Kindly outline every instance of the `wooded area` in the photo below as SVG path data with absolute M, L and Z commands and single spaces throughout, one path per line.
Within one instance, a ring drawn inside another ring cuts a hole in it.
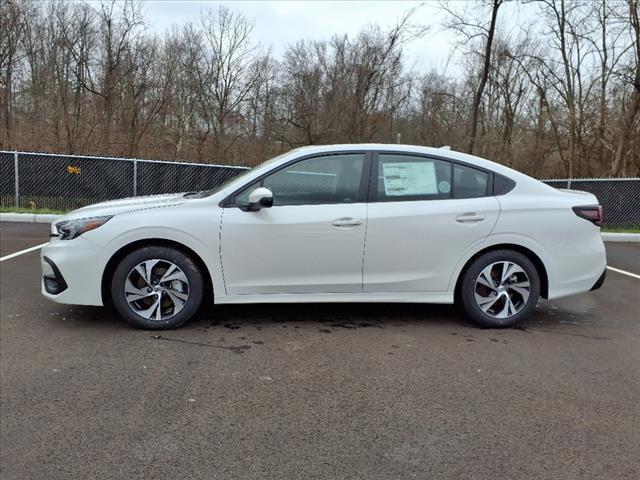
M 288 47 L 280 59 L 252 39 L 253 21 L 227 7 L 204 10 L 201 17 L 158 36 L 145 24 L 140 2 L 106 2 L 99 4 L 2 0 L 0 4 L 0 149 L 153 158 L 250 166 L 282 151 L 308 144 L 367 142 L 404 143 L 434 146 L 446 145 L 512 166 L 536 177 L 631 176 L 640 172 L 640 0 L 595 0 L 589 3 L 569 0 L 534 0 L 521 3 L 534 11 L 532 24 L 506 29 L 502 15 L 507 0 L 441 3 L 446 18 L 445 25 L 416 26 L 407 11 L 393 28 L 372 27 L 321 41 L 301 40 Z M 438 28 L 455 31 L 460 41 L 450 61 L 461 66 L 455 76 L 434 67 L 424 73 L 409 67 L 404 51 L 408 42 L 422 42 Z

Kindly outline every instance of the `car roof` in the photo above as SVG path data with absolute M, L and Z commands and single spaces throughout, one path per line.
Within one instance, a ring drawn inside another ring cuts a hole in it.
M 358 151 L 372 151 L 422 154 L 465 163 L 494 171 L 505 175 L 511 177 L 515 174 L 516 177 L 529 177 L 517 171 L 505 166 L 483 158 L 452 150 L 448 147 L 442 148 L 402 144 L 364 143 L 359 144 L 344 144 L 303 146 L 291 151 L 298 155 L 302 154 L 306 155 L 320 153 Z

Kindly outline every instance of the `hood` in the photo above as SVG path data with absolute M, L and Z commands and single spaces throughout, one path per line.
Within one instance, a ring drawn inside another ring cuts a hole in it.
M 127 198 L 97 203 L 69 212 L 59 219 L 58 222 L 67 220 L 120 214 L 153 208 L 173 206 L 181 204 L 188 200 L 183 192 L 176 194 L 168 194 Z

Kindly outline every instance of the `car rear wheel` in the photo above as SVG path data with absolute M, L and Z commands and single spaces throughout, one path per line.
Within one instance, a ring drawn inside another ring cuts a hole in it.
M 114 305 L 122 317 L 130 324 L 138 328 L 158 330 L 176 328 L 181 326 L 195 315 L 201 303 L 203 287 L 202 275 L 194 261 L 183 253 L 173 248 L 157 246 L 152 246 L 139 249 L 127 255 L 116 268 L 112 281 L 111 291 Z
M 464 273 L 459 293 L 460 300 L 465 311 L 473 321 L 483 327 L 496 328 L 503 328 L 512 326 L 529 316 L 536 306 L 539 297 L 540 287 L 539 275 L 535 266 L 526 256 L 518 252 L 509 250 L 500 250 L 487 253 L 474 260 Z

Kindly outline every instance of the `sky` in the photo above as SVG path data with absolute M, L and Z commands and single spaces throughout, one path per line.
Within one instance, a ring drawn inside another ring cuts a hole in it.
M 444 13 L 436 0 L 417 1 L 413 0 L 360 0 L 340 1 L 318 0 L 260 1 L 144 0 L 143 8 L 149 29 L 161 34 L 174 24 L 178 25 L 191 21 L 197 21 L 202 10 L 225 5 L 237 12 L 241 12 L 255 23 L 252 39 L 266 49 L 270 48 L 276 58 L 281 58 L 287 46 L 301 39 L 316 40 L 329 39 L 335 34 L 345 34 L 354 35 L 368 24 L 377 24 L 384 28 L 394 26 L 406 12 L 418 6 L 412 18 L 412 23 L 430 27 L 425 36 L 406 45 L 405 52 L 409 65 L 419 71 L 425 71 L 434 68 L 443 74 L 455 75 L 457 70 L 455 63 L 449 61 L 458 40 L 454 33 L 442 28 Z M 525 23 L 531 14 L 517 2 L 511 2 L 502 6 L 499 17 L 504 29 L 511 30 Z M 451 0 L 452 6 L 459 9 L 467 5 L 474 9 L 475 4 L 469 4 L 462 0 Z
M 434 26 L 426 36 L 407 45 L 405 49 L 408 61 L 421 71 L 434 66 L 444 68 L 450 51 L 455 41 L 455 36 L 450 32 L 442 31 L 439 27 L 441 12 L 436 1 L 423 2 L 403 0 L 387 1 L 233 1 L 198 1 L 146 0 L 144 4 L 145 17 L 150 27 L 160 33 L 173 25 L 197 20 L 202 8 L 215 8 L 222 4 L 242 13 L 255 22 L 252 38 L 271 50 L 276 57 L 280 57 L 288 45 L 302 39 L 318 40 L 331 38 L 334 34 L 355 34 L 368 24 L 377 24 L 383 27 L 391 27 L 399 21 L 405 12 L 419 6 L 413 17 L 413 23 Z

